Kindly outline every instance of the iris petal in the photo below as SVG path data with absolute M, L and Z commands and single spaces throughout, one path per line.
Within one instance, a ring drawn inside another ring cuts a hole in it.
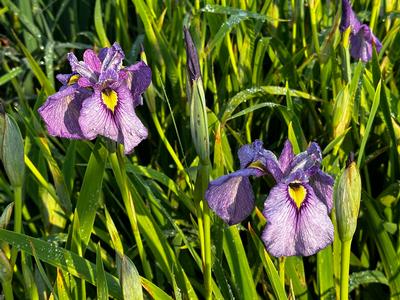
M 86 49 L 83 55 L 83 60 L 86 65 L 87 66 L 93 71 L 99 73 L 101 72 L 101 62 L 96 53 L 91 49 Z
M 206 192 L 205 197 L 211 209 L 222 219 L 228 224 L 231 225 L 239 223 L 249 216 L 255 205 L 253 192 L 248 177 L 257 175 L 257 170 L 250 168 L 246 169 L 243 169 L 221 177 L 214 181 L 210 182 L 208 189 Z
M 327 211 L 327 208 L 325 204 L 317 198 L 311 186 L 305 185 L 307 189 L 307 198 L 305 201 L 305 205 L 303 205 L 299 212 L 297 220 L 296 237 L 296 255 L 308 256 L 314 254 L 327 246 L 333 242 L 334 232 L 333 225 Z
M 303 172 L 308 176 L 312 176 L 320 167 L 320 164 L 322 160 L 321 150 L 317 143 L 312 142 L 305 152 L 300 153 L 294 157 L 289 166 L 286 170 L 285 176 L 291 175 L 290 174 L 301 170 Z
M 126 68 L 125 69 L 129 75 L 127 78 L 127 84 L 130 89 L 133 96 L 135 106 L 141 105 L 141 95 L 147 88 L 151 82 L 151 69 L 142 61 L 137 63 Z
M 279 164 L 281 169 L 283 173 L 285 173 L 290 163 L 293 159 L 294 157 L 293 148 L 291 142 L 288 140 L 286 140 L 284 146 L 284 147 L 279 158 Z
M 136 114 L 133 105 L 133 101 L 132 96 L 129 89 L 125 85 L 121 85 L 116 91 L 118 95 L 118 99 L 119 103 L 115 111 L 115 119 L 120 129 L 120 134 L 118 138 L 118 142 L 124 144 L 124 150 L 125 154 L 131 153 L 136 146 L 144 139 L 147 138 L 148 134 L 147 128 L 143 124 Z
M 357 33 L 351 36 L 351 50 L 350 50 L 352 57 L 356 59 L 360 59 L 365 62 L 369 61 L 372 58 L 373 44 L 375 44 L 377 52 L 379 52 L 382 46 L 379 40 L 373 34 L 370 29 L 367 25 L 362 25 Z
M 76 85 L 68 86 L 63 88 L 58 92 L 49 97 L 43 106 L 40 107 L 38 111 L 45 122 L 50 135 L 73 139 L 78 139 L 83 138 L 82 132 L 78 122 L 79 115 L 83 99 L 89 96 L 82 91 L 78 90 Z
M 100 91 L 95 90 L 94 94 L 83 102 L 82 107 L 79 118 L 79 122 L 80 126 L 85 138 L 90 139 L 94 139 L 97 135 L 101 135 L 109 138 L 113 140 L 117 141 L 118 137 L 118 128 L 115 122 L 114 117 L 112 111 L 105 106 L 102 101 Z
M 114 43 L 110 48 L 106 48 L 105 52 L 101 53 L 100 57 L 104 56 L 104 60 L 103 58 L 102 63 L 101 73 L 102 73 L 110 69 L 117 71 L 121 68 L 122 62 L 125 56 L 119 44 L 118 43 Z
M 271 191 L 264 205 L 264 209 L 263 213 L 267 220 L 267 224 L 262 236 L 264 242 L 268 251 L 275 257 L 300 255 L 305 256 L 312 255 L 329 245 L 333 240 L 333 226 L 327 212 L 327 208 L 325 204 L 317 198 L 311 186 L 306 183 L 300 183 L 306 191 L 306 197 L 299 209 L 288 194 L 288 185 L 279 182 Z
M 71 66 L 72 71 L 75 72 L 88 79 L 93 83 L 97 83 L 97 76 L 90 67 L 86 65 L 83 61 L 79 61 L 73 53 L 69 53 L 68 52 L 67 57 Z
M 276 257 L 298 255 L 295 245 L 297 214 L 297 207 L 290 199 L 288 193 L 288 185 L 279 182 L 274 188 L 272 188 L 264 204 L 264 208 L 263 213 L 267 220 L 267 224 L 262 234 L 262 239 L 269 253 Z
M 310 182 L 309 182 L 312 187 L 314 191 L 316 196 L 323 202 L 324 202 L 328 209 L 328 212 L 330 212 L 333 206 L 333 189 L 334 179 L 329 175 L 320 170 L 318 170 L 318 172 L 310 178 Z

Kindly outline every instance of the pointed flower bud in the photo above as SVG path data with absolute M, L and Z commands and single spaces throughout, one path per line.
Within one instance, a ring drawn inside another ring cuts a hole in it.
M 201 78 L 199 62 L 196 48 L 190 35 L 188 29 L 184 28 L 184 32 L 186 48 L 188 77 L 190 78 L 190 82 L 188 82 L 188 91 L 187 95 L 190 106 L 190 125 L 192 138 L 197 153 L 202 163 L 207 164 L 209 160 L 209 146 L 208 125 L 206 105 L 205 96 L 202 79 Z
M 187 59 L 187 67 L 190 79 L 193 81 L 197 79 L 201 76 L 199 62 L 197 51 L 189 31 L 185 26 L 184 29 L 184 35 L 186 47 Z
M 12 186 L 21 186 L 23 182 L 25 170 L 24 157 L 24 144 L 21 133 L 17 124 L 15 120 L 10 116 L 4 112 L 3 108 L 1 108 L 0 113 L 0 157 L 2 161 L 7 175 Z
M 337 223 L 338 225 L 339 237 L 342 242 L 351 240 L 354 234 L 356 229 L 361 197 L 361 179 L 358 168 L 354 160 L 354 154 L 350 153 L 345 169 L 337 180 L 335 185 L 335 189 L 334 193 Z

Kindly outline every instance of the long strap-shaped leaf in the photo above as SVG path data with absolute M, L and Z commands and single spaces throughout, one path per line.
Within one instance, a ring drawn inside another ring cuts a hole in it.
M 72 275 L 81 278 L 94 285 L 97 285 L 97 280 L 96 265 L 81 257 L 77 254 L 40 239 L 2 229 L 0 229 L 0 240 L 8 243 L 28 254 L 33 255 L 33 248 L 36 256 L 42 261 L 68 272 Z M 170 300 L 173 299 L 151 282 L 142 277 L 141 281 L 143 288 L 155 299 Z M 105 274 L 109 295 L 122 300 L 122 295 L 118 280 L 118 279 L 105 271 Z

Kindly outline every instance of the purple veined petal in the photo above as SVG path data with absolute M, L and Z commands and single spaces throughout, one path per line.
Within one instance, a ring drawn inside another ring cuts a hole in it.
M 249 216 L 254 208 L 255 205 L 253 192 L 248 176 L 256 176 L 257 170 L 250 168 L 246 169 L 242 169 L 233 173 L 220 177 L 210 183 L 204 197 L 207 201 L 210 208 L 225 222 L 230 225 L 233 225 L 239 223 Z
M 115 69 L 110 68 L 101 73 L 99 77 L 99 84 L 104 87 L 105 87 L 113 83 L 117 83 L 117 87 L 118 86 L 120 85 L 118 73 Z
M 139 105 L 141 100 L 140 96 L 147 88 L 150 84 L 152 75 L 151 70 L 143 61 L 141 61 L 133 65 L 129 66 L 124 69 L 124 73 L 128 74 L 126 81 L 128 86 L 130 89 L 133 96 L 135 102 L 135 106 Z
M 247 167 L 251 163 L 256 161 L 257 154 L 261 153 L 264 148 L 263 147 L 263 142 L 259 140 L 255 140 L 252 144 L 247 144 L 242 146 L 238 151 L 238 155 L 240 162 L 240 166 L 242 169 Z
M 357 17 L 353 10 L 349 1 L 350 0 L 342 0 L 342 11 L 341 22 L 339 27 L 341 32 L 343 32 L 350 26 L 352 27 L 351 32 L 354 33 L 358 31 L 361 25 L 361 24 L 357 18 Z
M 59 82 L 63 85 L 67 85 L 69 80 L 73 74 L 57 74 L 56 77 Z
M 118 142 L 124 144 L 124 150 L 125 154 L 131 153 L 134 149 L 142 140 L 147 138 L 148 134 L 147 128 L 143 124 L 136 114 L 134 109 L 132 96 L 130 91 L 126 85 L 122 84 L 116 90 L 118 97 L 118 103 L 115 110 L 115 120 L 117 123 L 120 130 L 120 133 L 118 137 Z
M 376 48 L 376 51 L 379 53 L 382 47 L 382 45 L 378 38 L 372 33 L 372 41 Z
M 311 186 L 305 184 L 307 191 L 307 198 L 304 204 L 300 209 L 297 220 L 296 241 L 296 255 L 309 256 L 314 254 L 323 249 L 332 243 L 334 238 L 334 230 L 333 225 L 329 217 L 326 205 L 317 198 Z
M 121 68 L 122 64 L 122 62 L 125 56 L 123 51 L 118 43 L 115 42 L 109 49 L 100 53 L 102 54 L 98 56 L 101 60 L 103 57 L 102 64 L 101 73 L 105 72 L 106 70 L 113 69 L 117 71 Z
M 351 52 L 352 57 L 356 59 L 360 59 L 365 62 L 369 61 L 372 57 L 373 45 L 374 43 L 378 53 L 382 46 L 379 40 L 373 34 L 368 26 L 364 24 L 360 28 L 358 32 L 354 35 L 350 37 L 351 47 L 350 54 Z
M 93 95 L 85 100 L 82 104 L 82 107 L 79 118 L 79 124 L 81 128 L 82 132 L 86 139 L 94 139 L 97 135 L 101 135 L 109 138 L 115 141 L 119 140 L 118 139 L 119 133 L 117 125 L 114 119 L 114 116 L 111 110 L 107 108 L 105 104 L 102 102 L 101 93 L 99 90 L 95 90 Z
M 293 204 L 289 198 L 287 189 L 289 187 L 283 183 L 279 183 L 273 188 L 272 188 L 264 204 L 263 215 L 267 218 L 267 223 L 261 237 L 265 245 L 268 252 L 275 257 L 290 256 L 297 255 L 295 242 L 296 238 L 295 233 L 296 233 L 297 209 Z
M 267 170 L 278 183 L 282 177 L 282 172 L 277 159 L 275 155 L 271 151 L 263 149 L 263 144 L 261 140 L 256 140 L 251 144 L 245 145 L 240 148 L 238 152 L 241 168 L 245 168 L 251 164 L 257 162 L 261 164 L 262 169 L 258 169 L 259 171 L 259 176 L 265 175 Z
M 301 170 L 308 176 L 312 176 L 320 167 L 322 159 L 321 150 L 317 143 L 312 142 L 306 151 L 300 153 L 294 157 L 289 166 L 286 170 L 284 177 L 286 177 L 290 174 L 295 172 Z
M 83 60 L 87 67 L 88 66 L 93 72 L 97 73 L 100 73 L 102 64 L 96 53 L 91 49 L 86 49 L 83 55 Z
M 46 124 L 47 129 L 50 135 L 55 136 L 72 139 L 79 139 L 83 138 L 83 134 L 79 125 L 78 120 L 83 100 L 91 95 L 77 89 L 77 85 L 69 86 L 50 96 L 42 106 L 37 110 Z
M 85 77 L 80 77 L 78 80 L 78 85 L 83 88 L 92 87 L 94 85 L 90 80 Z
M 93 83 L 97 83 L 97 75 L 83 62 L 78 60 L 74 54 L 73 53 L 69 53 L 68 52 L 67 57 L 71 66 L 72 71 L 77 73 L 82 76 L 87 78 L 88 79 Z
M 281 169 L 284 174 L 295 156 L 294 154 L 292 145 L 290 141 L 288 140 L 286 140 L 284 144 L 284 147 L 279 158 L 279 164 Z
M 313 189 L 316 196 L 316 197 L 326 205 L 328 209 L 328 213 L 330 213 L 333 206 L 333 190 L 334 180 L 330 175 L 326 173 L 321 170 L 317 170 L 319 171 L 316 173 L 310 178 L 309 183 Z
M 305 198 L 298 209 L 288 192 L 289 185 L 281 183 L 272 189 L 264 205 L 264 209 L 263 213 L 267 220 L 267 225 L 262 234 L 262 238 L 269 253 L 276 257 L 287 256 L 307 256 L 312 255 L 329 245 L 333 240 L 333 226 L 328 214 L 326 205 L 318 200 L 311 186 L 306 183 L 300 183 L 306 191 Z

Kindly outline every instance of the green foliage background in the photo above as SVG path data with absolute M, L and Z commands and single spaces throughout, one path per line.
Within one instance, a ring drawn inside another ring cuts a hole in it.
M 23 185 L 13 184 L 4 167 L 0 171 L 1 240 L 0 277 L 6 299 L 66 299 L 100 298 L 153 299 L 267 299 L 271 298 L 334 299 L 339 292 L 340 256 L 340 241 L 336 236 L 334 244 L 312 257 L 290 257 L 284 262 L 268 256 L 259 237 L 266 221 L 261 213 L 264 201 L 274 182 L 270 177 L 254 181 L 257 209 L 242 225 L 228 227 L 211 213 L 211 226 L 207 227 L 208 212 L 196 187 L 206 184 L 209 178 L 200 176 L 199 161 L 190 133 L 190 107 L 187 97 L 186 56 L 183 38 L 183 26 L 189 28 L 199 52 L 206 103 L 211 156 L 210 180 L 238 168 L 236 151 L 242 145 L 260 138 L 266 147 L 278 154 L 288 137 L 297 152 L 303 151 L 313 139 L 323 148 L 323 169 L 334 176 L 338 175 L 350 151 L 354 151 L 362 174 L 363 190 L 360 215 L 352 246 L 350 273 L 350 293 L 355 299 L 400 298 L 400 264 L 399 147 L 400 128 L 399 124 L 400 0 L 355 0 L 353 6 L 361 21 L 368 24 L 384 45 L 368 64 L 352 61 L 346 64 L 346 52 L 338 26 L 340 19 L 340 1 L 300 0 L 165 1 L 143 0 L 86 1 L 68 0 L 0 0 L 0 97 L 6 113 L 15 119 L 23 137 L 25 172 Z M 70 71 L 65 55 L 72 50 L 79 58 L 85 49 L 109 46 L 113 41 L 119 42 L 126 53 L 125 66 L 145 58 L 152 71 L 152 84 L 144 96 L 145 105 L 136 109 L 149 131 L 149 138 L 140 144 L 129 158 L 122 156 L 120 147 L 110 153 L 106 149 L 109 142 L 99 138 L 94 142 L 59 139 L 48 136 L 36 110 L 59 87 L 54 75 Z M 15 202 L 13 217 L 9 204 Z

